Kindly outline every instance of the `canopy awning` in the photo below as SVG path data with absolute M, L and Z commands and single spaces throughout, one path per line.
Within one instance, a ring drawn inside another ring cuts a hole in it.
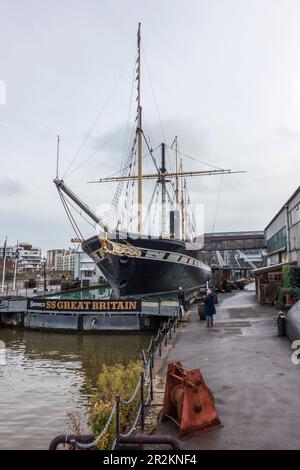
M 273 265 L 260 268 L 253 270 L 252 273 L 256 276 L 258 275 L 276 271 L 281 270 L 283 266 L 290 265 L 295 265 L 298 263 L 295 261 L 290 261 L 292 262 L 287 262 L 275 264 Z

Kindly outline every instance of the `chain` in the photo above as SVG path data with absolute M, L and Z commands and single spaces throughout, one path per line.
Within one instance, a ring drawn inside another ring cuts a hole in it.
M 75 443 L 77 447 L 78 447 L 81 449 L 89 449 L 95 447 L 101 440 L 107 431 L 112 421 L 114 415 L 116 411 L 116 404 L 115 404 L 112 409 L 111 413 L 100 435 L 96 437 L 94 441 L 90 443 L 86 444 L 81 443 L 76 441 L 77 440 L 71 441 L 71 442 Z
M 141 378 L 140 378 L 135 390 L 132 396 L 129 400 L 122 400 L 120 397 L 120 403 L 127 405 L 134 401 L 134 400 L 136 397 L 141 385 Z
M 136 416 L 135 420 L 130 430 L 125 434 L 120 434 L 120 436 L 124 438 L 125 437 L 127 437 L 132 434 L 132 433 L 136 427 L 138 420 L 139 419 L 142 407 L 142 404 L 140 404 L 137 415 Z

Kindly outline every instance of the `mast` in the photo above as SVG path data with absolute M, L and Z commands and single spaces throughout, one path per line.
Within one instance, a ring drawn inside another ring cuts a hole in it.
M 163 142 L 161 145 L 161 166 L 160 170 L 161 174 L 160 179 L 162 187 L 161 195 L 162 197 L 161 202 L 162 200 L 162 209 L 161 232 L 162 236 L 166 234 L 167 229 L 166 212 L 166 182 L 165 175 L 166 171 L 165 160 L 165 145 Z
M 184 201 L 184 182 L 182 182 L 181 187 L 181 220 L 182 236 L 182 240 L 185 240 L 185 218 Z M 181 168 L 181 172 L 182 170 L 182 160 L 180 166 Z
M 141 23 L 139 23 L 137 37 L 137 78 L 136 76 L 137 84 L 137 127 L 136 131 L 137 135 L 138 157 L 138 229 L 138 233 L 142 233 L 142 119 L 141 96 Z
M 175 137 L 175 145 L 176 163 L 176 182 L 175 191 L 176 205 L 176 209 L 179 210 L 179 181 L 178 174 L 180 170 L 179 171 L 179 167 L 178 148 L 178 139 L 176 135 Z
M 60 137 L 61 136 L 57 135 L 57 154 L 56 171 L 56 178 L 58 178 L 59 170 L 59 157 L 60 141 Z
M 4 290 L 5 281 L 6 269 L 6 260 L 7 254 L 6 256 L 7 246 L 7 236 L 6 236 L 3 249 L 3 264 L 2 281 L 1 291 L 3 294 Z

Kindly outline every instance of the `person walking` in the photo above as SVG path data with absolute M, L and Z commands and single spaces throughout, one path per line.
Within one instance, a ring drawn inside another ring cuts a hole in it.
M 183 307 L 184 311 L 186 311 L 186 305 L 185 292 L 182 287 L 179 287 L 178 291 L 178 295 L 179 307 Z
M 203 300 L 204 304 L 204 309 L 206 317 L 207 327 L 213 327 L 214 325 L 213 315 L 215 315 L 216 311 L 214 303 L 214 297 L 212 292 L 211 289 L 207 289 L 207 294 L 204 298 Z

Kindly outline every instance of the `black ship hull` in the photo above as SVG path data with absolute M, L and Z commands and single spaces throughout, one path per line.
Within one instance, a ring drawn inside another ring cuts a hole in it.
M 180 286 L 189 291 L 193 291 L 206 284 L 210 280 L 211 270 L 204 262 L 203 253 L 182 241 L 171 239 L 138 238 L 114 239 L 105 240 L 96 236 L 82 242 L 82 250 L 91 257 L 108 280 L 115 296 L 144 296 L 156 294 L 176 293 Z

